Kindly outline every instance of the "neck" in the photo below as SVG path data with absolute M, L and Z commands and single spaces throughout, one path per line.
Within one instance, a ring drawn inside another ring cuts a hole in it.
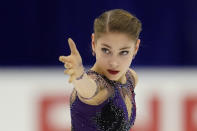
M 125 84 L 126 82 L 126 74 L 125 74 L 118 80 L 121 84 Z

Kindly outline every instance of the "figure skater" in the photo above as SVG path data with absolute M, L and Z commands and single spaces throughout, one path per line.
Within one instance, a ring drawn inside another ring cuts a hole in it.
M 73 84 L 74 88 L 71 94 L 70 99 L 71 123 L 71 130 L 74 131 L 129 131 L 134 124 L 136 116 L 135 94 L 134 90 L 138 80 L 137 76 L 134 70 L 129 67 L 136 54 L 138 50 L 140 42 L 139 35 L 141 31 L 141 22 L 135 16 L 124 10 L 120 9 L 114 9 L 105 12 L 95 19 L 94 24 L 94 32 L 92 35 L 91 47 L 92 45 L 93 54 L 96 58 L 96 62 L 91 68 L 86 71 L 82 63 L 82 59 L 79 53 L 73 40 L 69 37 L 68 41 L 71 52 L 70 56 L 60 56 L 59 60 L 64 63 L 66 69 L 63 73 L 70 75 L 69 82 Z

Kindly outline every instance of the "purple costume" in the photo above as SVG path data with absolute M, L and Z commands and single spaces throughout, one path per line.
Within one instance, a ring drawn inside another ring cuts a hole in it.
M 77 95 L 76 94 L 74 98 L 69 98 L 72 99 L 70 102 L 71 114 L 71 119 L 72 131 L 129 131 L 133 125 L 136 117 L 135 92 L 134 94 L 134 79 L 129 69 L 126 73 L 126 78 L 127 80 L 125 84 L 121 84 L 121 83 L 116 81 L 110 80 L 107 77 L 92 70 L 89 70 L 86 72 L 88 76 L 95 80 L 96 84 L 99 86 L 103 86 L 112 90 L 114 90 L 113 91 L 112 95 L 105 100 L 105 101 L 98 105 L 90 105 L 83 102 L 79 99 Z M 128 95 L 132 104 L 131 109 L 131 114 L 129 118 L 128 117 L 128 113 L 126 105 L 124 99 L 123 99 L 125 95 Z M 73 93 L 72 92 L 71 97 L 73 97 Z

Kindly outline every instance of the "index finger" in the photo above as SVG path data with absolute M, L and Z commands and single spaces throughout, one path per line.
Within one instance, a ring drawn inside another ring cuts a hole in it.
M 74 42 L 70 37 L 68 40 L 68 41 L 71 52 L 71 54 L 78 54 L 79 53 Z

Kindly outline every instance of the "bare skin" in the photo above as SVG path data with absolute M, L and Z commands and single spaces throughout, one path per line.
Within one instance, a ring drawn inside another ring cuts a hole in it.
M 82 78 L 83 79 L 77 80 L 75 79 L 79 77 L 84 73 L 84 68 L 82 63 L 82 59 L 79 53 L 73 40 L 69 38 L 68 41 L 71 52 L 72 53 L 68 56 L 60 56 L 59 59 L 64 65 L 66 69 L 64 73 L 70 76 L 69 81 L 69 83 L 72 83 L 75 87 L 73 91 L 72 96 L 73 100 L 78 94 L 79 99 L 85 103 L 91 105 L 98 105 L 105 101 L 108 97 L 112 95 L 112 90 L 110 90 L 104 87 L 97 87 L 96 82 L 85 73 L 84 74 Z M 128 68 L 130 64 L 131 63 L 127 62 L 124 67 L 122 66 L 118 68 L 122 70 L 126 70 L 121 72 L 123 74 L 118 76 L 120 77 L 113 77 L 108 75 L 110 74 L 106 74 L 111 78 L 109 79 L 116 79 L 122 83 L 126 82 L 125 72 L 129 69 L 131 73 L 134 78 L 135 84 L 136 85 L 138 81 L 137 75 L 134 70 Z M 131 113 L 131 109 L 132 105 L 130 100 L 129 95 L 125 95 L 123 98 L 125 102 L 127 109 L 129 117 L 130 117 Z M 101 69 L 99 65 L 106 65 L 106 63 L 98 63 L 98 62 L 90 69 L 102 74 L 107 73 L 102 70 L 99 69 Z M 139 42 L 138 41 L 138 46 L 132 49 L 132 51 L 130 55 L 127 59 L 133 57 L 133 54 L 136 54 L 139 46 Z M 94 50 L 96 51 L 98 50 L 93 37 L 93 40 L 92 45 Z M 111 65 L 115 68 L 117 64 L 112 63 Z M 108 43 L 110 46 L 110 39 L 103 39 L 105 40 L 109 40 Z M 121 36 L 119 41 L 123 41 L 122 40 Z M 123 58 L 119 58 L 117 59 L 123 60 Z M 116 51 L 112 53 L 114 54 L 118 51 Z M 96 52 L 97 54 L 101 53 L 100 52 Z M 122 43 L 116 45 L 122 45 Z M 95 94 L 96 90 L 98 92 Z M 118 36 L 115 38 L 118 38 L 119 34 Z M 123 40 L 125 39 L 123 36 Z M 110 47 L 114 47 L 113 45 Z M 108 37 L 111 38 L 111 37 L 112 36 Z M 115 40 L 118 41 L 118 40 L 119 39 Z M 127 40 L 125 43 L 127 42 L 128 44 Z M 116 56 L 112 57 L 115 58 L 115 57 Z M 110 58 L 111 57 L 107 58 L 110 59 Z M 122 63 L 121 60 L 120 63 Z
M 69 37 L 68 41 L 71 52 L 72 53 L 68 56 L 60 56 L 59 59 L 62 63 L 63 62 L 66 69 L 64 72 L 65 74 L 70 75 L 69 82 L 70 83 L 72 83 L 74 85 L 75 89 L 79 95 L 85 98 L 89 98 L 94 95 L 97 89 L 97 87 L 95 81 L 88 77 L 86 73 L 85 74 L 84 72 L 84 68 L 82 64 L 82 60 L 80 55 L 73 40 L 70 38 Z M 79 80 L 77 80 L 75 79 L 79 77 L 84 73 L 83 77 Z

